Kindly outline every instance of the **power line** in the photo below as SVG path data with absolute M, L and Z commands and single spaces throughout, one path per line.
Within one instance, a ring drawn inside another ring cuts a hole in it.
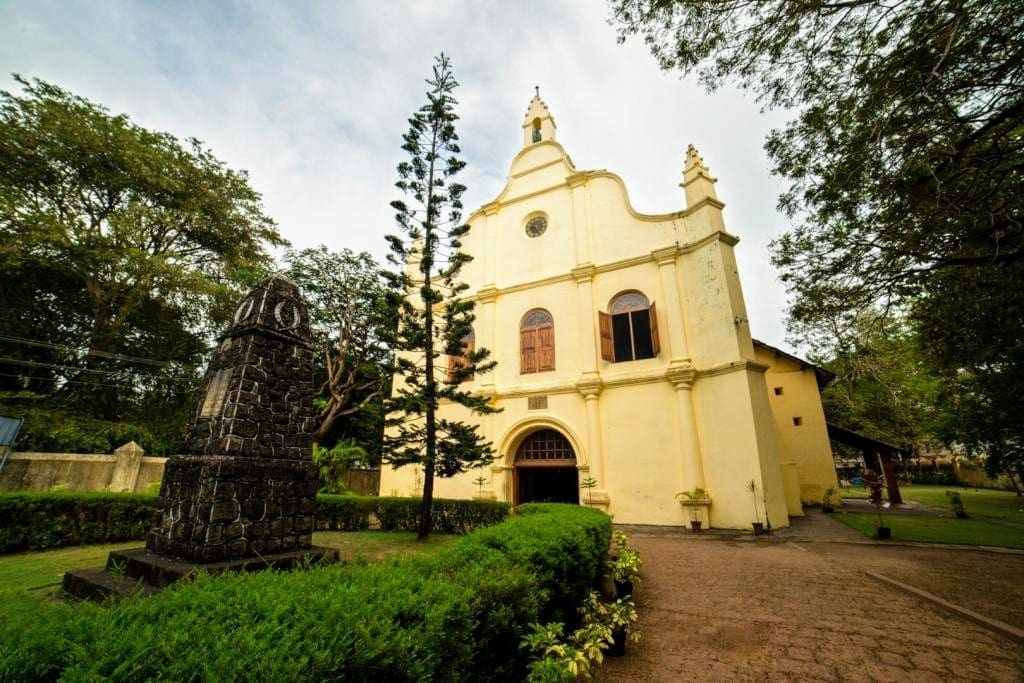
M 94 382 L 78 379 L 72 379 L 62 378 L 59 382 L 64 383 L 80 384 L 90 386 L 99 386 L 126 389 L 139 389 L 138 385 L 126 383 L 116 383 Z M 25 379 L 24 375 L 0 372 L 0 376 L 21 379 Z
M 178 361 L 158 360 L 92 349 L 86 349 L 85 355 L 148 365 L 161 368 L 176 363 L 186 368 L 194 368 L 194 365 L 183 364 Z M 0 334 L 0 340 L 12 343 L 77 353 L 81 353 L 83 349 L 70 346 Z
M 13 358 L 4 357 L 0 357 L 0 363 L 4 363 L 28 367 L 39 368 L 54 369 L 64 371 L 71 371 L 112 376 L 121 376 L 123 372 L 96 369 L 42 362 Z M 167 377 L 135 372 L 129 370 L 128 372 L 141 376 L 161 381 L 180 382 L 188 382 L 193 380 L 183 378 Z

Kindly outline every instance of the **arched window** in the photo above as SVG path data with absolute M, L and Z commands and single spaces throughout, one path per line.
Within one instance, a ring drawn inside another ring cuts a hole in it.
M 471 329 L 467 335 L 462 338 L 462 355 L 449 355 L 448 360 L 448 364 L 447 381 L 452 384 L 456 379 L 455 375 L 458 369 L 470 366 L 468 356 L 475 350 L 475 332 Z M 470 380 L 474 377 L 471 373 L 469 376 L 461 378 L 461 380 Z
M 553 330 L 553 320 L 549 312 L 542 309 L 531 309 L 521 320 L 520 331 L 521 374 L 555 370 L 555 360 Z
M 610 313 L 599 312 L 599 317 L 602 358 L 610 362 L 619 362 L 653 358 L 660 352 L 656 308 L 641 292 L 629 291 L 617 295 L 611 302 L 609 307 Z
M 541 129 L 541 122 L 539 118 L 534 118 L 532 126 L 532 142 L 535 143 L 540 142 L 542 138 Z

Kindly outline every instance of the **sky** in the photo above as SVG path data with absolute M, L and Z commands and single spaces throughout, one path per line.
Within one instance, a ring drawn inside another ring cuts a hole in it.
M 201 140 L 230 167 L 245 170 L 284 237 L 298 248 L 318 245 L 367 251 L 382 260 L 387 250 L 383 235 L 395 230 L 390 202 L 401 195 L 394 187 L 407 117 L 421 105 L 434 56 L 443 51 L 450 56 L 459 85 L 458 129 L 467 166 L 460 179 L 467 187 L 465 216 L 495 197 L 505 184 L 509 164 L 522 145 L 522 121 L 536 85 L 557 123 L 557 138 L 580 169 L 608 169 L 624 178 L 633 207 L 643 213 L 666 213 L 686 208 L 680 183 L 687 144 L 695 144 L 715 177 L 728 231 L 740 237 L 736 252 L 753 335 L 790 351 L 784 332 L 786 293 L 770 263 L 768 244 L 789 226 L 775 206 L 784 183 L 771 175 L 763 144 L 768 131 L 785 123 L 780 112 L 763 113 L 750 95 L 726 87 L 708 95 L 695 80 L 662 71 L 640 39 L 619 45 L 602 0 L 462 0 L 341 2 L 255 1 L 164 2 L 0 0 L 0 89 L 17 89 L 11 74 L 53 82 L 150 128 Z

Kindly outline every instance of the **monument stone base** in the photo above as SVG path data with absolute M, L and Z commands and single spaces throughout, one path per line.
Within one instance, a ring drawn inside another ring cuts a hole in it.
M 257 571 L 269 569 L 289 569 L 339 561 L 338 549 L 313 546 L 305 549 L 212 563 L 198 564 L 157 555 L 142 548 L 111 552 L 105 567 L 71 571 L 66 573 L 63 580 L 63 590 L 73 597 L 92 600 L 102 600 L 110 596 L 126 597 L 133 596 L 144 597 L 153 594 L 179 580 L 202 573 L 211 574 Z
M 310 548 L 316 510 L 317 466 L 310 460 L 262 459 L 240 456 L 200 456 L 172 457 L 166 465 L 158 506 L 160 513 L 156 526 L 148 534 L 146 546 L 152 553 L 203 564 Z

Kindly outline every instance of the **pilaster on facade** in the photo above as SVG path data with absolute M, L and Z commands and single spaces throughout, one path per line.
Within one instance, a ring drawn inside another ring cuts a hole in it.
M 674 265 L 678 256 L 680 253 L 680 249 L 678 245 L 674 244 L 667 247 L 655 250 L 651 252 L 652 259 L 660 266 Z
M 476 298 L 479 303 L 484 304 L 494 303 L 500 292 L 494 283 L 489 283 L 480 288 L 477 292 Z
M 575 383 L 576 390 L 583 396 L 585 400 L 592 400 L 597 398 L 603 389 L 604 383 L 602 379 L 595 373 L 586 373 L 582 378 Z
M 674 359 L 666 370 L 665 375 L 666 379 L 673 384 L 674 388 L 678 391 L 690 391 L 697 376 L 697 370 L 688 359 Z
M 595 264 L 587 262 L 577 265 L 571 269 L 571 273 L 577 284 L 582 284 L 592 282 L 597 270 Z

